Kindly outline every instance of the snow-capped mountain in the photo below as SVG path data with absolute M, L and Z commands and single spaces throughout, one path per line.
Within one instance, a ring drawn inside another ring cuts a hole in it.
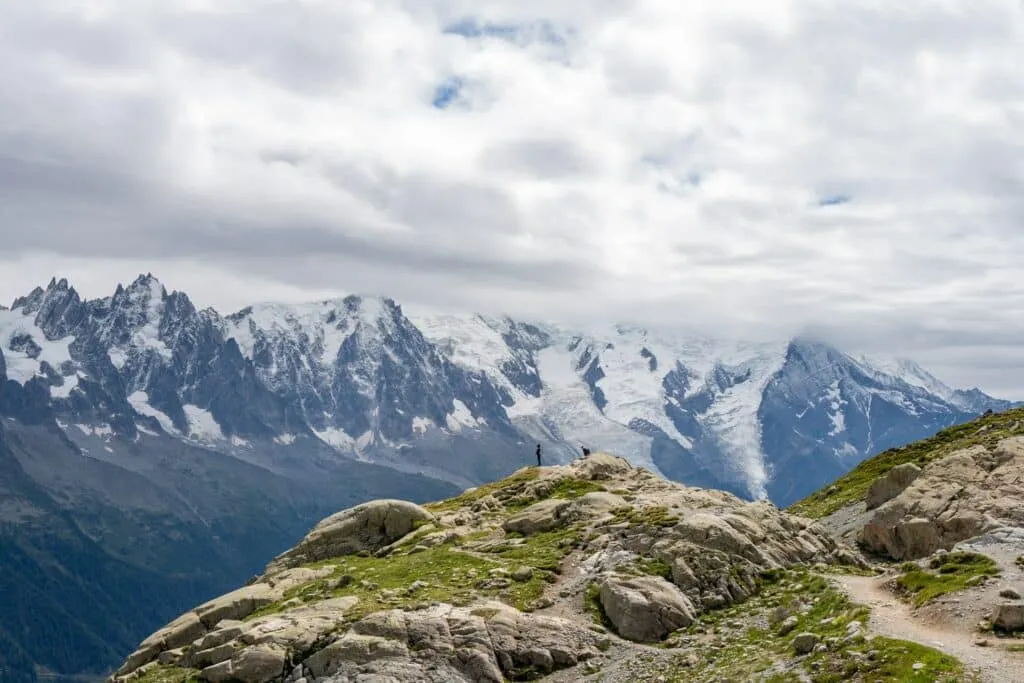
M 912 362 L 856 358 L 811 340 L 798 339 L 772 344 L 744 344 L 625 326 L 585 331 L 500 317 L 405 311 L 391 300 L 355 296 L 305 305 L 257 304 L 230 315 L 195 308 L 185 293 L 169 293 L 148 274 L 104 299 L 84 302 L 64 279 L 37 289 L 0 312 L 0 382 L 0 412 L 33 421 L 50 414 L 78 447 L 101 460 L 122 445 L 168 438 L 199 445 L 275 470 L 303 468 L 305 461 L 351 458 L 468 485 L 511 471 L 531 459 L 533 442 L 542 442 L 551 460 L 571 459 L 582 446 L 611 450 L 674 479 L 789 504 L 874 453 L 927 435 L 942 427 L 1009 404 L 978 392 L 953 390 Z

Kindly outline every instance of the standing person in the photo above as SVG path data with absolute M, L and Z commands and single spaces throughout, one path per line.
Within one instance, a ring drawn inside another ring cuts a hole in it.
M 541 465 L 541 446 L 538 442 L 536 449 L 537 466 L 540 467 Z

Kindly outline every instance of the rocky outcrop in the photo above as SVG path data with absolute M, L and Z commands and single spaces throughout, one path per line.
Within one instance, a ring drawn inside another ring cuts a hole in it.
M 413 503 L 397 500 L 377 500 L 342 511 L 323 520 L 294 548 L 275 558 L 267 568 L 268 574 L 329 558 L 364 552 L 374 552 L 409 534 L 417 524 L 433 521 L 433 516 L 422 507 Z
M 859 541 L 868 549 L 900 560 L 924 558 L 939 549 L 951 549 L 956 543 L 1004 526 L 1024 526 L 1024 508 L 1019 504 L 1024 495 L 1024 436 L 1002 440 L 994 449 L 979 445 L 952 453 L 931 463 L 899 494 L 876 509 L 861 531 Z
M 573 507 L 570 501 L 556 498 L 542 501 L 511 517 L 504 522 L 503 526 L 506 531 L 518 533 L 527 536 L 557 528 L 568 522 L 569 518 L 568 512 Z
M 745 600 L 758 592 L 761 573 L 796 564 L 823 562 L 864 563 L 852 550 L 835 542 L 810 521 L 786 514 L 767 503 L 747 503 L 728 493 L 690 488 L 660 479 L 619 459 L 600 453 L 567 466 L 524 469 L 506 480 L 427 509 L 399 501 L 377 501 L 327 517 L 298 546 L 275 559 L 257 582 L 194 609 L 145 641 L 116 675 L 125 682 L 160 664 L 194 672 L 199 681 L 254 683 L 338 683 L 358 680 L 400 683 L 521 680 L 571 667 L 596 656 L 616 638 L 653 643 L 693 623 L 702 611 Z M 582 608 L 584 591 L 592 591 L 615 634 L 607 635 Z
M 632 640 L 644 642 L 659 641 L 672 632 L 689 625 L 694 621 L 696 614 L 693 604 L 675 585 L 659 577 L 648 576 L 625 579 L 617 577 L 607 577 L 600 581 L 599 599 L 604 612 L 622 637 Z
M 922 469 L 911 463 L 904 463 L 893 468 L 885 475 L 875 480 L 869 488 L 865 500 L 867 509 L 871 510 L 876 508 L 900 494 L 904 490 L 921 474 Z

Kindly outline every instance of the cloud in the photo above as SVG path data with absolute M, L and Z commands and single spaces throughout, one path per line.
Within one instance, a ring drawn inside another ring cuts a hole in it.
M 0 299 L 8 300 L 55 274 L 92 273 L 87 282 L 112 282 L 149 269 L 190 292 L 199 303 L 230 308 L 252 298 L 293 298 L 333 291 L 381 292 L 412 302 L 565 319 L 617 318 L 767 337 L 816 330 L 847 346 L 916 356 L 957 381 L 1024 396 L 1024 285 L 1018 271 L 1024 252 L 1024 81 L 1024 12 L 1013 0 L 889 3 L 821 3 L 808 0 L 625 3 L 621 0 L 389 0 L 355 3 L 212 0 L 175 3 L 68 0 L 58 5 L 0 0 L 0 130 Z

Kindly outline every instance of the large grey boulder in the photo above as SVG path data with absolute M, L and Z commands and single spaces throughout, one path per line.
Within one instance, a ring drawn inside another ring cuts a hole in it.
M 872 510 L 887 502 L 898 495 L 917 479 L 922 472 L 921 468 L 911 463 L 904 463 L 893 468 L 886 474 L 875 480 L 869 488 L 865 500 L 867 509 Z
M 604 579 L 599 588 L 599 599 L 602 607 L 619 635 L 630 640 L 642 642 L 654 642 L 662 639 L 672 632 L 691 624 L 696 616 L 693 604 L 676 586 L 659 577 L 644 577 L 624 578 L 611 576 Z
M 286 653 L 277 647 L 259 646 L 238 650 L 233 658 L 202 670 L 199 674 L 199 680 L 211 683 L 225 683 L 237 681 L 243 683 L 267 683 L 281 676 L 286 665 Z
M 422 507 L 410 502 L 398 500 L 376 500 L 347 509 L 322 520 L 297 546 L 277 557 L 268 565 L 266 573 L 270 575 L 286 569 L 327 559 L 366 551 L 371 553 L 391 544 L 413 531 L 416 524 L 435 521 L 433 515 Z
M 538 502 L 504 521 L 503 527 L 506 531 L 519 533 L 526 536 L 559 528 L 570 521 L 570 512 L 573 506 L 572 502 L 564 499 L 553 498 Z
M 1015 603 L 1003 603 L 997 607 L 993 621 L 995 627 L 1008 632 L 1014 632 L 1024 630 L 1024 603 Z

